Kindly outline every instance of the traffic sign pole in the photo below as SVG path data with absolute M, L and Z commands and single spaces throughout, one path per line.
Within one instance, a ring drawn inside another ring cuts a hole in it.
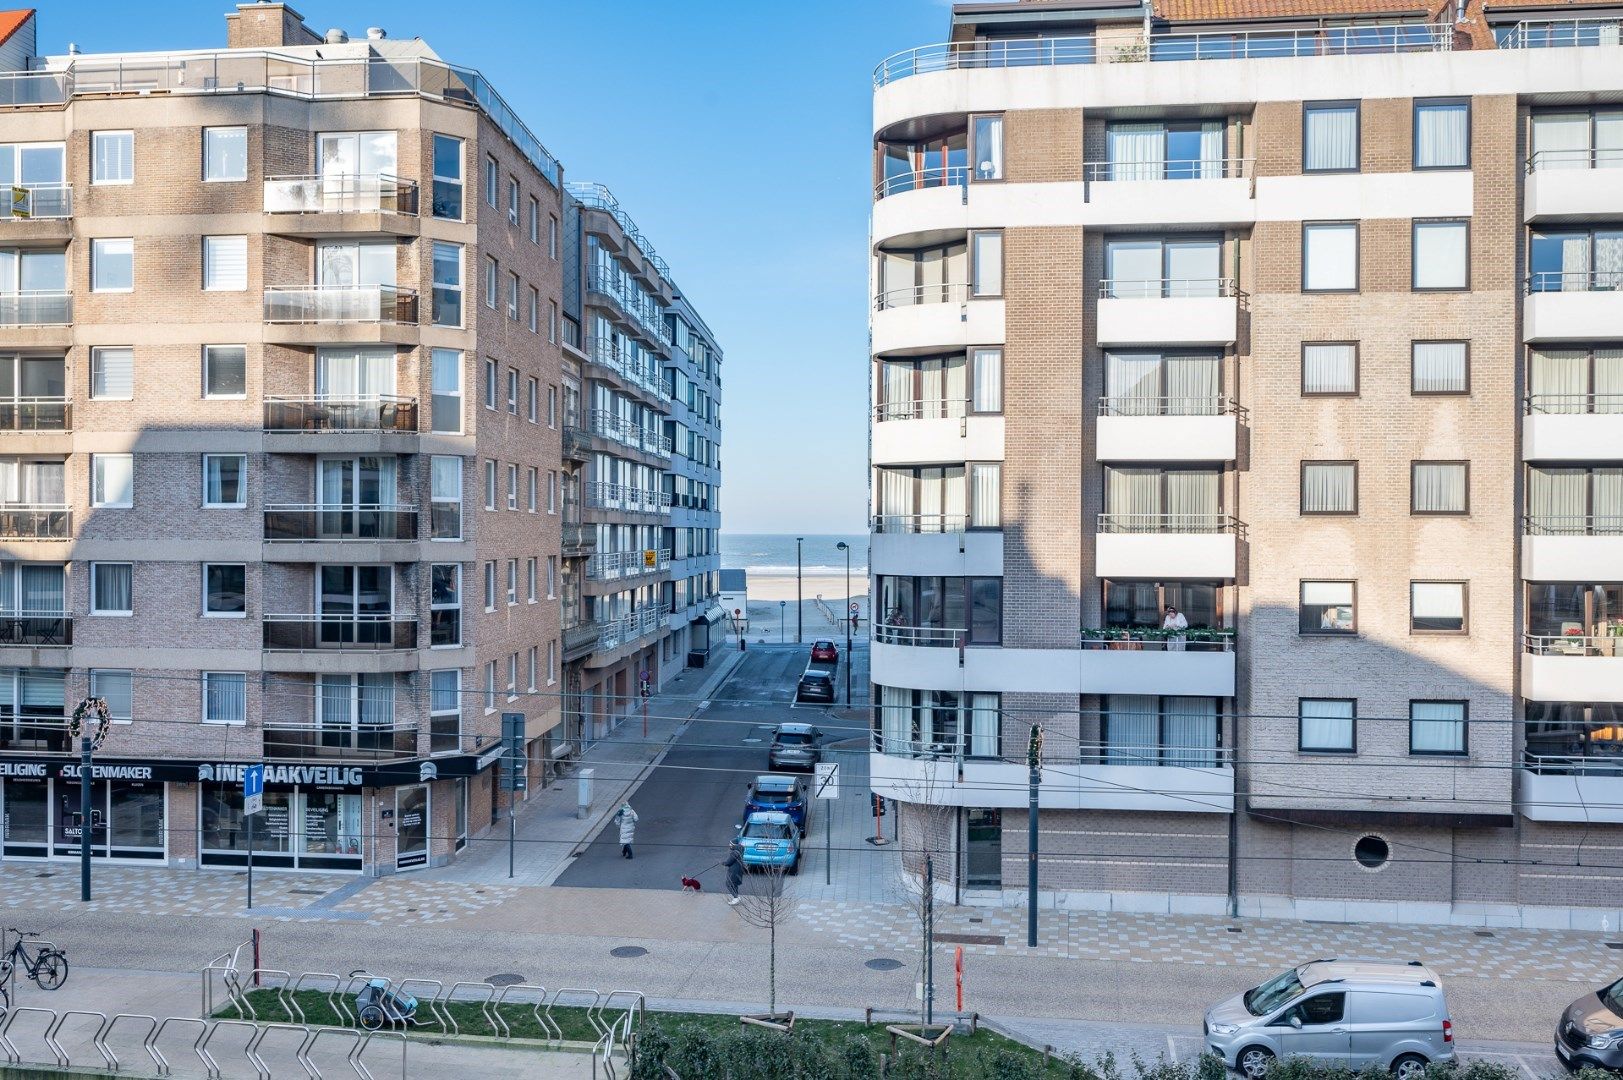
M 837 799 L 839 794 L 839 762 L 820 762 L 815 766 L 816 778 L 815 798 L 819 800 L 830 800 Z M 833 813 L 832 808 L 826 816 L 829 820 L 824 824 L 825 846 L 825 884 L 831 884 L 831 842 Z
M 255 843 L 255 819 L 263 810 L 264 764 L 251 764 L 244 767 L 243 778 L 244 814 L 246 818 L 248 851 L 247 856 L 247 909 L 251 910 L 253 905 L 253 862 Z
M 516 805 L 518 793 L 527 790 L 525 746 L 526 716 L 521 713 L 503 713 L 501 717 L 502 725 L 502 739 L 504 744 L 501 781 L 503 788 L 510 793 L 508 814 L 509 820 L 509 878 L 515 877 L 516 849 Z

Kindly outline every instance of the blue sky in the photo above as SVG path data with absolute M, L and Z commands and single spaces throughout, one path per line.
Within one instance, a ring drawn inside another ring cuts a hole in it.
M 723 345 L 723 515 L 725 531 L 837 533 L 864 529 L 866 489 L 866 247 L 872 67 L 886 54 L 944 38 L 949 6 L 941 0 L 700 0 L 684 3 L 650 0 L 484 0 L 466 5 L 439 0 L 295 0 L 294 6 L 318 32 L 338 26 L 358 37 L 368 25 L 382 25 L 392 37 L 422 37 L 445 58 L 481 69 L 565 166 L 567 178 L 608 183 L 658 249 Z M 172 0 L 144 5 L 121 0 L 40 2 L 40 51 L 61 54 L 71 40 L 86 52 L 222 47 L 231 0 Z

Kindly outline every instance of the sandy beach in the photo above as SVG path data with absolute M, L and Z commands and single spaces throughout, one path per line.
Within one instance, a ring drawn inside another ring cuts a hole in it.
M 865 639 L 869 624 L 866 574 L 854 572 L 851 581 L 852 595 L 847 599 L 845 575 L 807 575 L 802 578 L 802 597 L 803 640 L 808 642 L 820 637 L 834 637 L 844 642 L 844 625 L 837 622 L 851 601 L 858 604 L 860 621 L 854 636 Z M 792 575 L 751 575 L 748 582 L 749 624 L 748 639 L 752 642 L 796 641 L 796 577 Z M 729 637 L 735 640 L 729 627 Z

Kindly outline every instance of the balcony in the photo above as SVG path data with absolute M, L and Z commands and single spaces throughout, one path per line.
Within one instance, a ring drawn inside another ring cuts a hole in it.
M 1559 517 L 1547 516 L 1528 516 L 1523 519 L 1522 576 L 1526 581 L 1623 581 L 1623 518 L 1600 516 Z
M 71 218 L 73 213 L 72 185 L 25 184 L 12 186 L 10 199 L 0 199 L 0 223 L 46 220 L 63 220 Z
M 599 553 L 589 556 L 586 566 L 586 576 L 593 581 L 614 581 L 669 571 L 672 552 L 668 550 L 657 551 L 634 550 L 627 551 Z
M 0 751 L 65 755 L 76 749 L 70 736 L 67 718 L 62 716 L 19 716 L 8 712 L 0 716 Z
M 1527 293 L 1524 312 L 1524 338 L 1527 342 L 1586 341 L 1615 340 L 1623 323 L 1623 274 L 1614 271 L 1584 272 L 1539 272 L 1526 279 Z
M 562 526 L 562 553 L 565 558 L 578 558 L 592 554 L 597 549 L 597 527 L 583 524 L 578 521 L 566 520 Z M 566 515 L 571 515 L 570 504 L 566 501 Z M 573 516 L 578 517 L 578 507 L 573 512 Z
M 562 632 L 564 661 L 569 662 L 576 660 L 596 650 L 599 644 L 602 633 L 602 626 L 593 620 L 564 628 Z
M 623 383 L 654 397 L 661 404 L 671 403 L 671 396 L 657 367 L 638 366 L 611 341 L 589 335 L 585 340 L 583 349 L 589 360 L 590 365 L 612 373 Z
M 968 166 L 948 166 L 913 170 L 884 177 L 875 187 L 874 194 L 875 201 L 906 192 L 938 188 L 951 189 L 966 189 L 969 184 L 970 172 Z
M 418 403 L 416 398 L 379 395 L 374 397 L 340 397 L 318 396 L 300 398 L 268 397 L 264 406 L 264 429 L 267 433 L 368 432 L 416 434 L 418 427 Z
M 371 652 L 409 650 L 417 648 L 417 616 L 408 614 L 394 613 L 373 615 L 267 614 L 263 616 L 263 648 L 267 651 L 338 651 Z
M 883 291 L 875 297 L 872 321 L 872 352 L 882 355 L 897 352 L 917 352 L 932 349 L 952 350 L 977 345 L 1002 344 L 1005 336 L 1005 302 L 1001 299 L 980 299 L 971 295 L 969 284 L 936 284 Z
M 672 452 L 672 443 L 670 438 L 607 410 L 593 409 L 590 414 L 588 433 L 592 435 L 610 440 L 624 447 L 661 457 L 669 458 Z
M 1227 628 L 1191 628 L 1179 635 L 1155 629 L 1129 628 L 1107 628 L 1082 631 L 1083 692 L 1102 694 L 1162 694 L 1226 698 L 1234 695 L 1236 674 L 1235 632 Z
M 0 613 L 0 646 L 32 646 L 63 647 L 72 645 L 72 614 L 64 611 L 22 611 Z
M 1038 793 L 1041 809 L 1228 814 L 1234 807 L 1233 750 L 1217 747 L 1130 748 L 1119 755 L 1111 748 L 1084 747 L 1079 759 L 1044 761 Z M 1028 805 L 1028 768 L 1025 763 L 992 759 L 960 759 L 946 754 L 908 752 L 914 747 L 907 745 L 883 753 L 877 748 L 869 756 L 870 788 L 886 798 L 948 806 L 1021 808 Z
M 1001 576 L 1003 572 L 1003 532 L 997 528 L 953 531 L 920 531 L 916 526 L 926 526 L 939 516 L 923 518 L 886 515 L 873 518 L 874 533 L 870 540 L 870 564 L 873 573 L 936 576 Z
M 72 508 L 65 505 L 11 504 L 0 506 L 0 541 L 11 540 L 64 540 L 72 537 Z
M 1498 49 L 1531 49 L 1617 45 L 1623 40 L 1623 20 L 1615 17 L 1582 18 L 1523 20 L 1499 37 Z
M 1588 757 L 1540 755 L 1528 752 L 1517 775 L 1517 805 L 1522 815 L 1531 820 L 1583 823 L 1600 822 L 1623 823 L 1623 756 Z
M 1623 150 L 1609 149 L 1540 150 L 1527 159 L 1523 214 L 1526 223 L 1571 221 L 1600 216 L 1615 217 L 1623 214 Z
M 596 650 L 604 661 L 608 661 L 615 650 L 631 645 L 641 639 L 657 633 L 665 627 L 665 612 L 662 608 L 648 607 L 631 614 L 597 624 L 600 630 Z
M 650 294 L 643 293 L 620 279 L 619 275 L 608 272 L 601 267 L 591 267 L 587 276 L 587 289 L 591 293 L 609 300 L 612 306 L 625 316 L 628 322 L 642 331 L 647 340 L 665 345 L 671 344 L 670 331 L 664 321 L 663 310 Z
M 1095 575 L 1102 578 L 1189 579 L 1233 579 L 1236 575 L 1238 536 L 1245 527 L 1234 517 L 1223 514 L 1123 514 L 1101 513 L 1097 520 Z
M 59 433 L 72 431 L 71 401 L 66 398 L 29 397 L 25 398 L 0 398 L 0 433 Z
M 268 542 L 371 541 L 411 541 L 417 538 L 418 509 L 414 506 L 379 505 L 266 504 L 263 514 L 264 539 Z
M 1623 459 L 1623 394 L 1536 394 L 1524 399 L 1522 458 L 1527 461 L 1614 461 Z
M 0 326 L 9 327 L 48 326 L 67 326 L 73 323 L 72 294 L 65 292 L 31 291 L 0 292 Z
M 416 215 L 418 211 L 418 189 L 416 183 L 390 174 L 335 174 L 271 177 L 264 182 L 264 210 L 267 214 L 288 215 L 378 215 L 387 214 Z
M 910 401 L 888 401 L 875 407 L 873 417 L 871 458 L 874 465 L 920 463 L 947 461 L 998 461 L 1004 458 L 1005 421 L 1002 415 L 973 413 L 969 401 L 934 398 Z
M 264 290 L 263 317 L 267 324 L 381 324 L 414 325 L 418 322 L 418 296 L 415 290 L 387 285 L 310 285 L 285 287 L 268 287 Z
M 1239 427 L 1246 412 L 1230 399 L 1211 397 L 1163 397 L 1120 396 L 1099 399 L 1095 457 L 1101 461 L 1232 461 L 1236 459 Z
M 1521 668 L 1522 696 L 1533 701 L 1556 701 L 1623 702 L 1623 634 L 1592 632 L 1596 630 L 1612 631 L 1613 627 L 1579 627 L 1558 635 L 1525 635 Z
M 1237 337 L 1239 294 L 1233 279 L 1101 280 L 1096 322 L 1096 336 L 1099 346 L 1148 345 L 1187 345 L 1224 346 L 1233 344 Z
M 587 509 L 643 513 L 669 513 L 673 496 L 663 492 L 626 485 L 595 482 L 583 484 L 584 504 Z
M 1088 206 L 1087 220 L 1116 225 L 1140 225 L 1162 227 L 1175 224 L 1230 225 L 1243 226 L 1255 223 L 1257 211 L 1253 158 L 1215 158 L 1201 159 L 1085 162 L 1083 194 Z
M 263 727 L 263 755 L 266 760 L 302 762 L 361 761 L 397 760 L 417 756 L 417 726 L 388 724 L 347 726 L 294 724 L 266 721 Z

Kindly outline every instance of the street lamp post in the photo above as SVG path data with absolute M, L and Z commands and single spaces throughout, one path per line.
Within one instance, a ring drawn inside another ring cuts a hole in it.
M 93 822 L 92 791 L 94 782 L 93 753 L 105 739 L 110 723 L 110 714 L 106 701 L 99 697 L 86 697 L 76 706 L 69 729 L 69 738 L 79 738 L 81 745 L 81 759 L 79 780 L 81 801 L 80 808 L 81 902 L 90 902 L 92 898 L 91 861 Z
M 853 617 L 850 611 L 851 598 L 850 583 L 850 548 L 847 542 L 839 541 L 836 548 L 844 553 L 846 562 L 846 582 L 845 595 L 847 607 L 845 620 L 846 628 L 846 662 L 845 681 L 846 685 L 845 702 L 848 708 L 851 706 L 852 630 Z
M 802 581 L 802 549 L 803 537 L 797 537 L 797 645 L 803 642 L 803 604 Z

